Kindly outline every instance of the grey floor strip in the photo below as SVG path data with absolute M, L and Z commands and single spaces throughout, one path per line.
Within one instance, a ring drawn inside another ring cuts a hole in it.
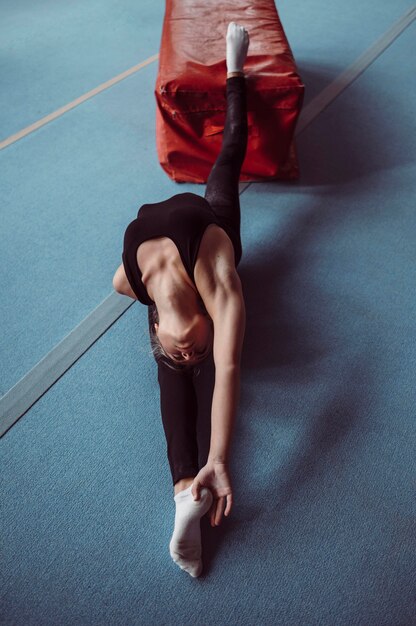
M 116 321 L 135 301 L 114 291 L 40 361 L 15 385 L 0 399 L 0 437 L 54 384 Z
M 412 22 L 416 17 L 416 5 L 415 5 L 407 12 L 381 37 L 364 53 L 329 85 L 318 94 L 303 110 L 298 121 L 296 134 L 302 132 L 315 118 L 319 114 L 344 90 L 380 56 L 393 42 Z
M 134 302 L 131 299 L 113 292 L 31 370 L 0 399 L 0 437 L 4 435 L 16 421 L 26 413 L 29 409 L 88 349 Z M 303 109 L 297 126 L 296 135 L 300 133 L 388 47 L 416 17 L 416 4 L 374 44 Z M 240 183 L 239 188 L 240 195 L 252 183 Z

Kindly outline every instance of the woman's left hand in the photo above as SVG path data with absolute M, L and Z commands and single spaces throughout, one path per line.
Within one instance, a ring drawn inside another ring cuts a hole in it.
M 231 481 L 227 463 L 223 463 L 208 461 L 206 465 L 202 467 L 197 475 L 194 479 L 191 492 L 195 500 L 199 500 L 201 487 L 206 487 L 212 492 L 213 498 L 213 502 L 209 512 L 211 526 L 219 526 L 223 512 L 225 516 L 229 516 L 233 502 Z M 226 504 L 225 513 L 224 506 Z

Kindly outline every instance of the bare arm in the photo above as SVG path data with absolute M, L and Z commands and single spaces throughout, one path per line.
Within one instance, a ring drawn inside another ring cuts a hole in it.
M 133 299 L 137 300 L 137 297 L 133 291 L 128 280 L 124 269 L 124 265 L 122 263 L 117 269 L 113 277 L 113 286 L 115 290 L 119 293 L 130 297 Z
M 208 461 L 227 463 L 228 461 L 236 413 L 238 405 L 240 386 L 240 365 L 242 348 L 245 329 L 245 308 L 240 278 L 235 270 L 227 272 L 227 277 L 218 280 L 214 291 L 205 304 L 214 324 L 214 335 L 213 354 L 215 365 L 215 382 L 212 402 L 211 417 L 211 437 Z

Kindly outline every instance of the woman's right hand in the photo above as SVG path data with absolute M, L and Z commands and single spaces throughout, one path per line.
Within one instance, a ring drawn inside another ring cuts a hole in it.
M 194 479 L 191 492 L 195 500 L 199 500 L 201 488 L 206 487 L 212 492 L 213 498 L 213 502 L 208 514 L 209 514 L 211 526 L 217 526 L 220 524 L 223 512 L 226 517 L 230 514 L 233 502 L 231 480 L 227 463 L 208 461 L 206 465 L 202 467 L 197 475 Z M 226 506 L 224 513 L 224 505 Z

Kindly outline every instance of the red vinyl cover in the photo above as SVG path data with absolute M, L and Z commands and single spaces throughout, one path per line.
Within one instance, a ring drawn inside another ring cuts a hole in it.
M 304 89 L 293 55 L 286 37 L 273 0 L 167 0 L 161 39 L 158 74 L 155 87 L 156 107 L 156 139 L 159 162 L 168 175 L 177 182 L 204 183 L 220 151 L 226 111 L 225 85 L 226 77 L 226 34 L 229 21 L 233 21 L 245 27 L 249 32 L 250 44 L 245 65 L 249 133 L 246 157 L 241 170 L 240 181 L 253 181 L 271 179 L 294 179 L 300 176 L 294 141 L 294 131 L 303 101 Z

